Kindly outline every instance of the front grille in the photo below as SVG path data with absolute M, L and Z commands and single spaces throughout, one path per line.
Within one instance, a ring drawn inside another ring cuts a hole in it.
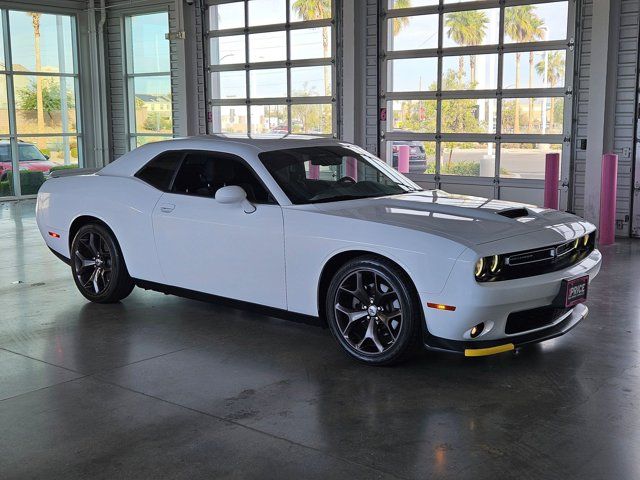
M 552 324 L 563 315 L 570 311 L 570 308 L 558 308 L 550 306 L 546 306 L 533 309 L 510 313 L 506 321 L 505 334 L 515 334 L 544 327 Z
M 580 242 L 575 246 L 575 240 L 538 249 L 521 251 L 500 255 L 500 266 L 499 271 L 492 275 L 487 275 L 475 278 L 477 282 L 494 282 L 534 276 L 566 269 L 587 258 L 595 250 L 595 231 L 590 234 L 586 246 Z

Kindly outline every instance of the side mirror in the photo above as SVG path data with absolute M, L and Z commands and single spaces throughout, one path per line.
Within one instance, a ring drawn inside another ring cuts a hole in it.
M 43 155 L 47 161 L 48 160 L 50 159 L 50 156 L 46 154 L 43 154 Z
M 227 205 L 238 204 L 242 206 L 245 213 L 252 213 L 257 209 L 246 198 L 246 193 L 244 189 L 239 186 L 231 185 L 218 189 L 215 194 L 215 199 L 218 203 Z

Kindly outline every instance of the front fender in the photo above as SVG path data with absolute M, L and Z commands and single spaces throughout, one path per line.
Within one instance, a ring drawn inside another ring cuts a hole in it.
M 318 315 L 318 287 L 323 270 L 329 261 L 337 255 L 350 251 L 358 251 L 379 255 L 392 261 L 401 267 L 410 277 L 419 293 L 437 293 L 441 292 L 457 259 L 467 248 L 452 241 L 422 232 L 364 221 L 332 216 L 322 217 L 307 211 L 292 209 L 284 209 L 285 221 L 285 254 L 287 281 L 287 301 L 289 310 L 310 315 Z M 384 235 L 379 234 L 382 227 L 385 231 Z

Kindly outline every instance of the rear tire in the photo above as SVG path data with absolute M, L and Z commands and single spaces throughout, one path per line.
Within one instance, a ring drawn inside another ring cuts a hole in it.
M 418 350 L 421 336 L 423 317 L 419 301 L 411 280 L 405 272 L 393 263 L 385 259 L 374 256 L 366 255 L 351 260 L 336 272 L 328 288 L 325 307 L 330 330 L 344 351 L 354 358 L 369 365 L 392 365 L 405 360 Z
M 127 297 L 133 291 L 134 283 L 128 272 L 121 250 L 113 233 L 101 224 L 92 223 L 83 226 L 79 229 L 73 239 L 71 246 L 71 267 L 75 283 L 79 291 L 89 300 L 96 303 L 115 303 Z

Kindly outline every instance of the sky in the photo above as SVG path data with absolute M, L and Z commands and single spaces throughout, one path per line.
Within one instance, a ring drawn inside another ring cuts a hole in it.
M 62 70 L 66 73 L 73 73 L 73 61 L 71 17 L 62 15 L 41 14 L 40 21 L 40 29 L 41 37 L 40 42 L 43 71 L 51 71 L 58 72 Z M 9 21 L 11 36 L 12 63 L 21 65 L 32 71 L 35 70 L 35 58 L 34 33 L 32 19 L 28 12 L 18 11 L 9 11 Z M 58 18 L 61 24 L 60 31 L 63 40 L 62 45 L 63 55 L 59 58 L 58 45 Z
M 394 39 L 394 50 L 401 50 L 427 48 L 437 48 L 437 36 L 438 14 L 410 17 L 409 22 Z M 435 81 L 437 73 L 433 70 L 438 66 L 433 62 L 395 62 L 392 68 L 394 88 L 398 91 L 413 90 L 421 77 L 423 90 L 427 89 L 431 82 Z M 567 23 L 567 2 L 555 2 L 548 4 L 535 4 L 536 14 L 543 19 L 548 31 L 547 40 L 566 39 Z M 496 88 L 495 83 L 497 63 L 497 56 L 481 56 L 485 60 L 480 60 L 476 71 L 479 82 L 487 88 Z M 507 88 L 515 86 L 515 54 L 505 54 L 503 86 Z M 490 21 L 485 44 L 497 43 L 499 9 L 485 9 Z M 520 69 L 522 81 L 527 85 L 529 72 L 528 53 L 524 53 L 521 59 Z M 458 56 L 453 59 L 445 57 L 444 70 L 454 67 L 457 71 Z M 447 37 L 447 31 L 445 26 L 444 39 L 444 47 L 456 45 Z M 542 58 L 541 54 L 536 54 L 535 62 Z M 466 70 L 468 67 L 468 55 L 465 59 Z M 430 4 L 428 0 L 423 0 L 421 4 Z M 538 84 L 533 86 L 542 87 L 538 78 Z M 510 39 L 506 38 L 507 44 Z

